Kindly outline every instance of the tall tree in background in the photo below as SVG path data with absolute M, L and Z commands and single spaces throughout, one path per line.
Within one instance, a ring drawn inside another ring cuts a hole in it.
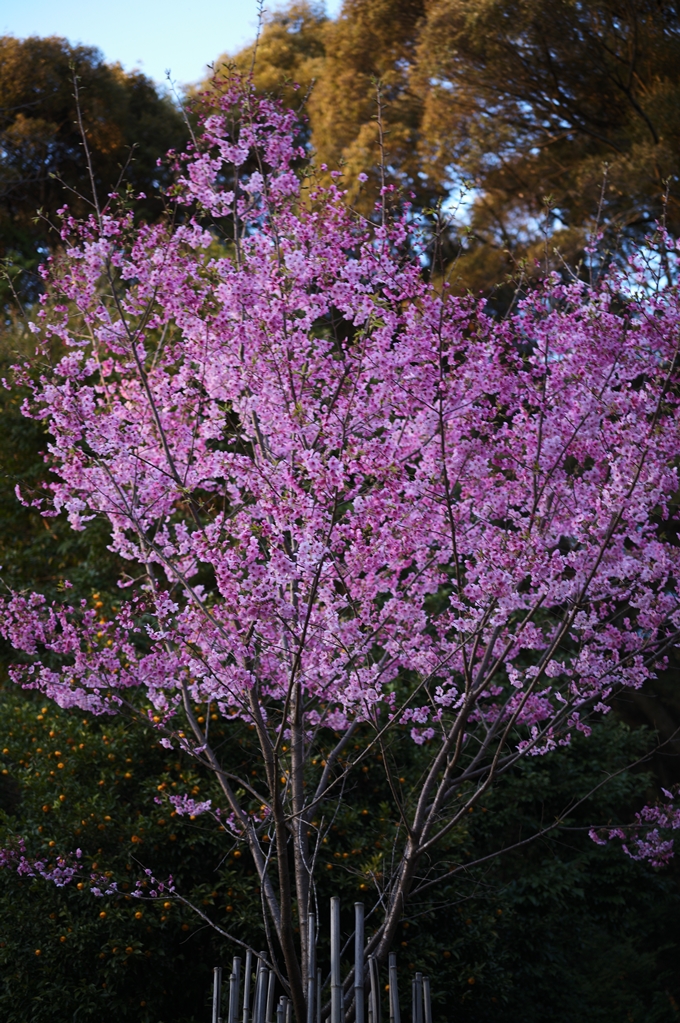
M 88 174 L 74 95 L 74 73 L 77 77 L 81 118 L 87 135 L 98 194 L 105 196 L 118 184 L 149 195 L 139 211 L 139 216 L 155 220 L 162 208 L 157 186 L 167 180 L 167 171 L 155 162 L 170 148 L 183 145 L 187 135 L 182 116 L 168 96 L 161 95 L 153 82 L 137 71 L 128 74 L 118 65 L 107 65 L 96 48 L 72 45 L 60 37 L 18 39 L 8 36 L 0 37 L 0 257 L 10 261 L 14 269 L 34 270 L 48 248 L 59 243 L 58 232 L 49 230 L 57 209 L 66 204 L 79 216 L 89 208 L 83 192 L 89 197 Z M 16 282 L 20 290 L 29 296 L 35 291 L 35 280 L 25 274 Z M 35 220 L 39 208 L 43 216 Z
M 377 167 L 381 163 L 380 138 L 382 129 L 385 161 L 391 174 L 410 190 L 416 189 L 422 205 L 428 205 L 445 191 L 422 181 L 418 139 L 423 112 L 423 100 L 413 93 L 409 83 L 424 8 L 421 0 L 399 0 L 395 2 L 345 3 L 337 21 L 326 18 L 322 4 L 295 2 L 266 15 L 257 46 L 251 45 L 232 58 L 242 72 L 254 66 L 254 82 L 259 92 L 280 91 L 284 83 L 284 98 L 293 105 L 290 84 L 299 84 L 298 96 L 310 93 L 307 105 L 311 146 L 320 164 L 345 167 L 349 202 L 366 213 L 372 212 L 380 177 Z M 368 173 L 370 183 L 363 188 L 357 174 Z M 215 66 L 231 62 L 226 55 Z M 378 81 L 381 97 L 378 102 Z
M 347 173 L 351 201 L 368 210 L 381 179 L 376 167 L 384 162 L 390 180 L 398 182 L 409 192 L 415 190 L 422 203 L 427 204 L 443 192 L 433 182 L 424 179 L 420 148 L 420 136 L 423 113 L 423 96 L 412 90 L 411 81 L 420 27 L 426 11 L 422 0 L 377 0 L 373 2 L 345 2 L 341 17 L 326 28 L 326 62 L 309 105 L 312 128 L 312 140 L 318 159 L 334 167 L 343 162 Z M 357 175 L 363 171 L 371 176 L 362 201 L 357 185 Z
M 265 15 L 258 39 L 234 56 L 222 55 L 215 63 L 218 87 L 223 70 L 229 66 L 236 66 L 241 73 L 247 74 L 252 71 L 257 92 L 278 96 L 290 109 L 295 109 L 307 98 L 324 74 L 326 51 L 326 34 L 332 24 L 326 15 L 323 3 L 310 3 L 298 0 L 292 2 Z
M 337 21 L 324 20 L 310 7 L 294 5 L 265 22 L 256 67 L 256 83 L 263 88 L 285 68 L 297 73 L 300 65 L 289 61 L 298 37 L 315 50 L 314 87 L 308 107 L 312 147 L 319 163 L 345 166 L 349 200 L 367 214 L 373 209 L 382 161 L 388 180 L 404 186 L 422 209 L 448 197 L 454 204 L 467 182 L 466 253 L 457 266 L 464 285 L 490 288 L 519 256 L 542 254 L 545 234 L 572 259 L 582 250 L 585 236 L 597 217 L 616 234 L 640 238 L 664 212 L 663 196 L 669 184 L 668 222 L 674 232 L 680 225 L 680 211 L 675 186 L 680 170 L 680 17 L 677 4 L 661 0 L 601 0 L 587 5 L 564 0 L 397 0 L 346 0 Z M 357 175 L 367 172 L 370 180 L 361 188 Z M 376 82 L 382 83 L 379 116 Z M 450 240 L 463 238 L 454 228 Z
M 471 217 L 476 236 L 487 245 L 513 248 L 523 237 L 530 242 L 547 195 L 550 208 L 546 227 L 570 253 L 583 242 L 584 230 L 593 222 L 604 185 L 601 221 L 612 229 L 640 238 L 662 214 L 664 192 L 669 182 L 668 223 L 675 232 L 680 228 L 680 205 L 677 184 L 680 168 L 680 15 L 677 4 L 660 0 L 599 0 L 595 3 L 536 0 L 440 0 L 430 4 L 419 38 L 416 77 L 427 97 L 423 125 L 424 161 L 443 177 L 450 166 L 453 178 L 469 175 L 478 190 Z

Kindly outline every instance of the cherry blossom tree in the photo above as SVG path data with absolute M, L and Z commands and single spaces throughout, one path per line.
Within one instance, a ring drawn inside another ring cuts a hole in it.
M 461 865 L 432 866 L 437 849 L 483 797 L 523 758 L 548 754 L 601 713 L 621 687 L 639 687 L 656 671 L 680 632 L 677 580 L 680 552 L 673 540 L 677 480 L 680 307 L 674 281 L 654 281 L 641 259 L 593 284 L 551 276 L 502 323 L 486 314 L 483 303 L 432 286 L 423 275 L 409 213 L 368 223 L 348 210 L 339 181 L 323 189 L 299 161 L 294 116 L 234 81 L 177 165 L 179 177 L 166 223 L 137 226 L 130 212 L 99 208 L 85 224 L 64 219 L 65 256 L 45 269 L 48 292 L 58 304 L 44 303 L 32 326 L 40 353 L 60 350 L 52 368 L 37 379 L 29 365 L 22 372 L 32 391 L 25 410 L 50 430 L 49 462 L 55 476 L 42 500 L 45 515 L 65 511 L 76 531 L 95 515 L 110 522 L 111 546 L 129 565 L 119 609 L 107 623 L 82 605 L 48 604 L 40 594 L 11 593 L 3 602 L 2 632 L 22 655 L 12 677 L 66 706 L 112 715 L 126 706 L 158 730 L 161 743 L 185 750 L 214 771 L 222 794 L 221 807 L 177 797 L 177 811 L 220 813 L 229 840 L 245 844 L 256 867 L 267 923 L 299 1020 L 306 1019 L 308 915 L 313 910 L 318 844 L 339 802 L 350 797 L 369 751 L 382 750 L 399 826 L 392 859 L 376 883 L 380 913 L 366 951 L 385 959 L 406 901 L 454 874 Z M 230 773 L 211 744 L 210 721 L 213 715 L 251 725 L 258 740 L 265 785 Z M 412 791 L 400 788 L 393 735 L 420 748 L 425 768 Z

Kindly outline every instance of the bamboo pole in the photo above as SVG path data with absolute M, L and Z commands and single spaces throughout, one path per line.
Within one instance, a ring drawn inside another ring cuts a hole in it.
M 355 949 L 354 984 L 355 1006 L 355 1023 L 364 1023 L 364 905 L 360 902 L 355 902 Z
M 307 1023 L 315 1023 L 314 1012 L 314 1005 L 316 962 L 316 939 L 315 918 L 314 914 L 308 914 L 308 944 L 307 997 Z
M 332 896 L 331 901 L 331 1023 L 342 1023 L 342 991 L 340 961 L 340 899 Z
M 260 984 L 261 966 L 259 958 L 256 958 L 255 963 L 255 975 L 252 996 L 251 1019 L 252 1023 L 259 1023 Z
M 389 958 L 389 971 L 388 971 L 390 1018 L 390 1023 L 401 1023 L 398 990 L 398 981 L 396 959 L 396 953 L 390 953 Z
M 240 992 L 240 975 L 241 961 L 240 957 L 233 957 L 232 970 L 230 975 L 229 988 L 229 992 L 228 1023 L 237 1023 L 239 998 Z
M 316 978 L 316 1023 L 321 1023 L 321 1011 L 322 979 L 321 969 L 317 967 Z
M 213 986 L 212 1009 L 212 1023 L 218 1023 L 220 1015 L 221 992 L 222 982 L 222 967 L 215 967 L 213 971 Z
M 424 1013 L 424 1023 L 432 1023 L 431 991 L 430 990 L 430 980 L 428 976 L 423 976 L 423 991 Z
M 266 1023 L 274 1023 L 273 1015 L 274 1011 L 275 981 L 275 975 L 273 970 L 269 970 L 266 1006 Z
M 251 980 L 252 966 L 252 953 L 249 949 L 246 954 L 244 977 L 243 1015 L 242 1018 L 242 1023 L 249 1023 L 250 1005 Z
M 255 1023 L 265 1023 L 265 1019 L 267 996 L 267 989 L 268 971 L 264 962 L 265 952 L 260 952 L 260 958 L 258 972 L 257 1009 Z
M 252 1023 L 263 1023 L 264 1019 L 264 1010 L 266 997 L 264 987 L 266 982 L 265 977 L 265 967 L 263 962 L 264 952 L 258 954 L 256 970 L 254 994 L 252 1013 Z
M 413 982 L 413 1023 L 423 1023 L 423 973 L 417 972 Z
M 380 1002 L 379 975 L 378 965 L 375 958 L 372 954 L 368 959 L 369 964 L 370 986 L 370 1001 L 371 1019 L 370 1023 L 380 1023 Z

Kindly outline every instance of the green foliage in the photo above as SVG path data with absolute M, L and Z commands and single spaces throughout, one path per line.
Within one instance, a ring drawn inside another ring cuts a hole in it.
M 629 818 L 631 805 L 645 798 L 651 778 L 624 768 L 647 750 L 650 736 L 609 718 L 596 725 L 594 737 L 550 756 L 523 763 L 499 791 L 491 791 L 468 825 L 452 837 L 445 855 L 420 882 L 426 883 L 447 869 L 459 869 L 453 882 L 428 889 L 405 913 L 397 948 L 405 1002 L 409 977 L 419 970 L 432 977 L 436 1019 L 453 1018 L 471 1023 L 530 1023 L 543 1019 L 572 1023 L 585 1019 L 613 1023 L 630 1018 L 647 1023 L 676 1020 L 680 988 L 676 967 L 680 938 L 677 872 L 655 872 L 626 858 L 617 847 L 598 848 L 586 835 L 592 820 L 613 824 Z M 387 855 L 396 821 L 384 804 L 380 812 L 380 855 Z M 541 827 L 559 820 L 560 826 L 538 841 L 512 848 Z M 578 807 L 574 804 L 607 777 L 611 779 Z M 504 856 L 473 865 L 503 847 L 510 848 Z
M 6 689 L 0 693 L 3 726 L 3 777 L 15 780 L 12 799 L 5 799 L 0 845 L 11 846 L 20 835 L 29 853 L 54 863 L 56 852 L 82 851 L 82 879 L 63 888 L 7 870 L 0 872 L 0 919 L 13 921 L 0 942 L 0 1016 L 9 1023 L 59 1019 L 165 1021 L 200 1019 L 209 992 L 211 967 L 227 950 L 217 934 L 205 928 L 193 912 L 172 899 L 134 899 L 128 894 L 150 865 L 160 879 L 172 873 L 180 890 L 219 918 L 231 921 L 231 903 L 239 934 L 255 938 L 247 921 L 257 919 L 247 867 L 240 868 L 238 858 L 221 863 L 228 850 L 221 828 L 207 817 L 195 822 L 176 817 L 169 802 L 154 803 L 159 791 L 195 791 L 201 784 L 188 764 L 170 760 L 149 731 L 131 727 L 123 718 L 85 719 L 42 704 L 32 696 Z M 119 880 L 121 897 L 96 898 L 90 891 L 90 870 Z
M 139 215 L 154 220 L 164 208 L 158 197 L 158 185 L 169 182 L 167 169 L 157 167 L 156 162 L 171 147 L 182 147 L 188 136 L 181 114 L 167 96 L 161 95 L 152 81 L 136 70 L 128 74 L 118 65 L 105 64 L 99 51 L 91 47 L 74 46 L 59 37 L 18 39 L 0 36 L 0 255 L 17 290 L 30 301 L 40 287 L 34 271 L 49 249 L 59 246 L 58 232 L 54 230 L 57 209 L 67 204 L 77 216 L 91 213 L 92 194 L 75 101 L 73 75 L 77 75 L 82 119 L 91 155 L 96 191 L 101 202 L 116 186 L 148 194 Z M 0 302 L 3 306 L 11 296 L 6 282 L 0 282 Z
M 201 800 L 217 796 L 215 779 L 182 757 L 159 748 L 154 733 L 121 717 L 92 719 L 43 704 L 36 696 L 5 687 L 0 693 L 3 812 L 0 845 L 9 846 L 21 835 L 30 854 L 53 861 L 56 851 L 82 849 L 82 887 L 55 888 L 51 883 L 0 870 L 0 919 L 15 921 L 2 932 L 0 1016 L 14 1023 L 55 1019 L 157 1021 L 206 1019 L 211 966 L 239 953 L 238 945 L 203 925 L 203 920 L 175 899 L 136 900 L 129 894 L 147 866 L 161 880 L 172 874 L 178 890 L 222 929 L 261 948 L 258 881 L 247 853 L 240 854 L 226 832 L 208 815 L 192 819 L 174 815 L 166 794 L 183 792 Z M 574 794 L 584 795 L 607 774 L 614 774 L 646 749 L 650 737 L 609 719 L 596 726 L 596 737 L 571 748 L 522 764 L 502 792 L 494 793 L 450 839 L 441 859 L 431 864 L 429 878 L 459 866 L 455 879 L 424 892 L 404 914 L 397 947 L 404 1009 L 411 976 L 419 969 L 431 976 L 437 1018 L 524 1023 L 546 1018 L 564 1023 L 590 1018 L 599 1023 L 618 1023 L 629 1010 L 639 1023 L 675 1020 L 680 988 L 675 967 L 680 941 L 678 875 L 650 870 L 625 858 L 617 847 L 599 848 L 586 836 L 589 822 L 616 823 L 630 814 L 631 802 L 644 797 L 649 777 L 624 770 L 573 811 Z M 342 896 L 344 931 L 351 933 L 353 901 L 360 899 L 371 906 L 398 825 L 380 754 L 371 754 L 362 783 L 346 794 L 333 821 L 314 823 L 324 832 L 318 855 L 325 866 L 318 896 L 322 917 L 321 963 L 328 961 L 327 905 L 330 894 Z M 219 736 L 229 749 L 228 768 L 258 786 L 256 752 L 250 730 L 241 724 Z M 475 861 L 559 818 L 561 826 L 544 839 L 475 866 Z M 404 737 L 400 787 L 406 792 L 418 784 L 418 749 Z M 120 895 L 96 899 L 89 890 L 91 868 L 119 882 Z
M 24 500 L 29 503 L 42 497 L 44 484 L 49 477 L 43 453 L 48 451 L 49 437 L 41 423 L 25 418 L 20 410 L 27 393 L 21 388 L 8 389 L 0 385 L 0 421 L 3 427 L 0 447 L 0 573 L 5 585 L 11 588 L 35 588 L 49 597 L 55 597 L 67 578 L 74 586 L 75 595 L 89 597 L 94 590 L 109 589 L 114 595 L 121 566 L 107 550 L 107 537 L 101 522 L 93 522 L 81 533 L 72 532 L 65 519 L 44 518 L 37 507 L 25 508 L 15 496 L 15 487 L 19 486 Z M 15 319 L 5 326 L 0 342 L 0 377 L 12 380 L 12 365 L 31 359 L 37 373 L 41 368 L 35 361 L 33 339 L 21 320 Z

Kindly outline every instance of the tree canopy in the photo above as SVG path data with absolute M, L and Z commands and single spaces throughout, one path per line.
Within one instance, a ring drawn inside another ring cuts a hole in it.
M 188 135 L 181 114 L 168 96 L 160 94 L 154 83 L 138 71 L 125 72 L 120 65 L 106 64 L 96 48 L 74 45 L 58 37 L 17 39 L 6 35 L 0 38 L 0 258 L 9 259 L 15 272 L 22 268 L 33 271 L 48 249 L 59 242 L 58 232 L 52 230 L 57 210 L 67 204 L 77 216 L 89 211 L 92 195 L 74 92 L 74 75 L 77 81 L 82 128 L 87 136 L 96 191 L 103 200 L 117 186 L 148 194 L 137 215 L 155 220 L 162 208 L 157 186 L 167 181 L 167 169 L 156 164 L 169 148 L 183 145 Z M 32 294 L 30 279 L 24 274 L 17 284 L 23 293 Z
M 315 79 L 308 108 L 311 143 L 318 162 L 344 166 L 350 201 L 370 214 L 380 176 L 376 169 L 382 159 L 388 179 L 414 194 L 416 204 L 425 209 L 441 201 L 458 212 L 458 224 L 450 228 L 451 256 L 465 242 L 457 270 L 465 285 L 488 288 L 518 259 L 541 251 L 546 233 L 568 259 L 576 258 L 597 218 L 613 235 L 642 236 L 664 213 L 673 231 L 680 226 L 677 184 L 679 174 L 680 18 L 677 4 L 663 0 L 598 0 L 590 5 L 566 0 L 428 0 L 346 0 L 336 21 L 325 20 L 314 6 L 298 4 L 274 13 L 264 24 L 254 75 L 263 89 L 285 74 L 296 74 L 305 88 Z M 378 121 L 377 82 L 381 92 L 382 141 Z M 370 181 L 362 188 L 356 176 L 368 172 Z M 252 48 L 235 59 L 252 60 Z M 313 63 L 297 58 L 314 51 Z

